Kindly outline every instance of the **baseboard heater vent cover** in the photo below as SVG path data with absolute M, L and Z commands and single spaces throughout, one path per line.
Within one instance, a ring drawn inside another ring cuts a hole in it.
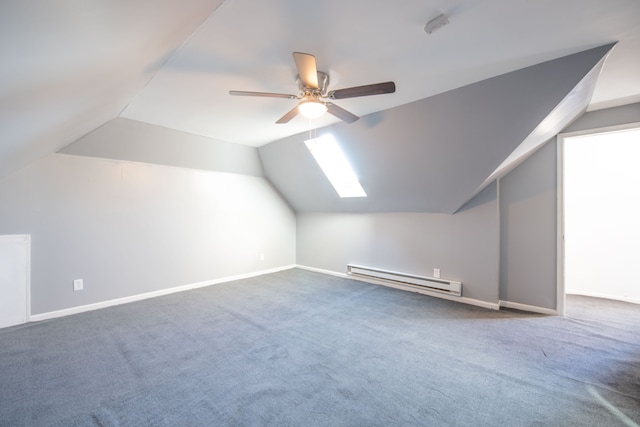
M 444 293 L 457 296 L 461 296 L 462 283 L 461 282 L 432 277 L 420 276 L 404 273 L 382 270 L 380 269 L 347 264 L 347 274 L 394 284 L 421 288 L 427 290 Z

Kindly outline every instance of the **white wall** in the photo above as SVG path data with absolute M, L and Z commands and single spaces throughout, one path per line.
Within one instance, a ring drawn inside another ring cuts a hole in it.
M 33 315 L 184 285 L 295 264 L 295 214 L 266 180 L 261 177 L 57 154 L 35 162 L 0 181 L 0 234 L 31 234 L 32 256 L 31 294 Z M 72 280 L 84 278 L 84 291 L 72 291 Z M 262 252 L 266 259 L 259 260 Z
M 640 275 L 640 222 L 640 169 L 637 164 L 640 157 L 640 129 L 566 138 L 564 142 L 565 289 L 567 293 L 573 293 L 640 302 L 640 285 L 637 279 Z

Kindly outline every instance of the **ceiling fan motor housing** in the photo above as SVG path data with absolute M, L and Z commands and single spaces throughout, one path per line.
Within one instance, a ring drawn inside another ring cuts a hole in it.
M 303 97 L 310 95 L 316 97 L 325 97 L 326 95 L 330 80 L 328 74 L 321 71 L 317 71 L 318 89 L 313 88 L 305 87 L 300 78 L 299 75 L 296 78 L 296 83 L 300 92 L 300 95 Z

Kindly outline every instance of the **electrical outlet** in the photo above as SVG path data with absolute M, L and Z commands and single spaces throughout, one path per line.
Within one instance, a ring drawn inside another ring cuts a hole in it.
M 440 278 L 440 269 L 438 268 L 434 268 L 433 273 L 434 278 Z
M 262 261 L 264 261 L 265 257 L 264 253 L 260 253 L 259 259 Z
M 84 290 L 83 289 L 83 279 L 75 279 L 73 282 L 73 287 L 74 291 Z

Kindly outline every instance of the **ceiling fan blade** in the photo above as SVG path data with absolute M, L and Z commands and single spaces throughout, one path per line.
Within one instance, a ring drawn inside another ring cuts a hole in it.
M 386 82 L 382 83 L 373 84 L 330 91 L 327 96 L 332 99 L 340 99 L 383 94 L 394 93 L 396 88 L 394 82 Z
M 297 99 L 297 96 L 289 94 L 270 93 L 262 92 L 240 91 L 231 90 L 233 91 L 229 91 L 229 94 L 235 96 L 246 96 L 267 97 L 278 98 Z
M 330 102 L 326 102 L 325 104 L 327 107 L 327 112 L 339 118 L 345 122 L 350 123 L 357 121 L 359 117 L 344 109 Z
M 276 120 L 276 124 L 283 124 L 287 123 L 298 114 L 299 111 L 297 106 L 288 112 L 277 121 Z
M 298 72 L 300 80 L 306 88 L 318 89 L 317 69 L 315 56 L 305 53 L 297 52 L 293 52 L 293 56 Z

